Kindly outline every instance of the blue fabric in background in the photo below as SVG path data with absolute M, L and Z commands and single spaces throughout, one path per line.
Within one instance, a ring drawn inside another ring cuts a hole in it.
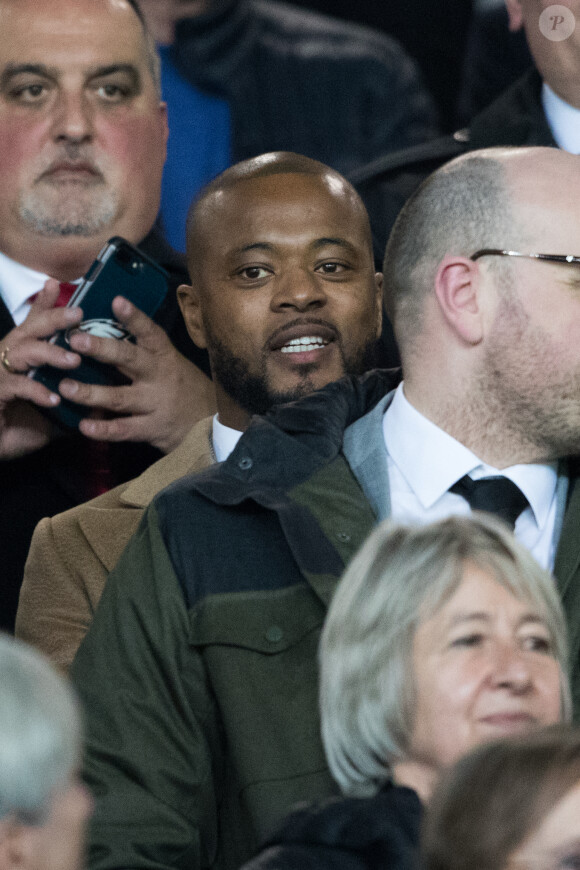
M 161 220 L 165 237 L 176 250 L 185 252 L 185 223 L 191 201 L 201 187 L 231 164 L 231 126 L 229 105 L 226 100 L 208 95 L 197 89 L 181 76 L 170 60 L 168 48 L 161 48 L 162 70 L 162 93 L 168 107 L 169 136 L 167 158 L 163 177 L 161 203 Z

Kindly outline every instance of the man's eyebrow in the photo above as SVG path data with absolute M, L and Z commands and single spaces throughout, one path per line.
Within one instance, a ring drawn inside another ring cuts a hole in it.
M 21 74 L 31 74 L 46 77 L 56 77 L 56 70 L 43 64 L 23 63 L 24 64 L 8 63 L 4 69 L 0 78 L 0 86 L 5 87 L 10 81 L 14 77 Z
M 105 77 L 121 73 L 129 75 L 132 78 L 135 85 L 141 84 L 141 75 L 139 69 L 134 64 L 128 63 L 118 63 L 105 66 L 97 67 L 89 71 L 89 78 L 94 78 Z
M 245 253 L 256 250 L 262 250 L 266 252 L 271 253 L 275 251 L 275 247 L 271 244 L 264 242 L 256 242 L 236 248 L 232 252 L 233 255 L 237 255 Z
M 347 240 L 340 237 L 323 237 L 315 240 L 312 244 L 312 247 L 315 251 L 330 245 L 343 247 L 355 255 L 358 251 L 357 247 Z M 236 254 L 244 253 L 255 250 L 262 250 L 266 252 L 274 252 L 276 248 L 272 244 L 264 242 L 255 242 L 236 249 L 231 253 Z
M 0 87 L 4 88 L 14 77 L 23 74 L 31 74 L 54 79 L 58 78 L 59 72 L 56 68 L 47 66 L 43 64 L 31 63 L 15 64 L 17 63 L 9 63 L 4 69 L 0 78 Z M 105 66 L 99 66 L 89 70 L 88 75 L 90 79 L 106 77 L 120 73 L 127 74 L 131 79 L 134 87 L 139 87 L 141 83 L 141 75 L 139 70 L 134 64 L 128 63 L 118 63 Z
M 341 237 L 323 237 L 315 240 L 312 247 L 316 250 L 330 245 L 333 246 L 337 246 L 345 248 L 354 254 L 358 253 L 358 248 L 347 240 Z

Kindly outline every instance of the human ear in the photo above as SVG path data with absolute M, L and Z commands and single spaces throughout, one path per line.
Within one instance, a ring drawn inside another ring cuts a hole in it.
M 517 32 L 523 25 L 523 13 L 521 0 L 505 0 L 508 14 L 508 24 L 510 32 Z
M 207 343 L 201 310 L 200 297 L 199 291 L 194 286 L 182 284 L 178 287 L 177 292 L 178 301 L 187 330 L 193 342 L 200 348 L 207 348 Z
M 478 344 L 483 337 L 482 326 L 482 314 L 480 302 L 480 277 L 476 262 L 466 258 L 447 256 L 439 264 L 435 280 L 435 293 L 441 313 L 451 329 L 463 342 L 473 345 Z

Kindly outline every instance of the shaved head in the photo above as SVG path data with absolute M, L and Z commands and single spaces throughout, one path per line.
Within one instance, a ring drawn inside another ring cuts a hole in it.
M 180 302 L 189 331 L 195 343 L 208 349 L 220 416 L 236 428 L 246 428 L 250 413 L 262 413 L 275 403 L 294 400 L 348 373 L 359 373 L 373 366 L 376 341 L 380 333 L 382 309 L 382 277 L 375 273 L 369 219 L 358 194 L 341 175 L 321 163 L 296 154 L 276 152 L 245 161 L 229 168 L 204 189 L 191 212 L 188 227 L 188 264 L 193 286 L 181 288 Z
M 492 148 L 468 153 L 451 161 L 429 176 L 404 206 L 394 226 L 386 248 L 384 264 L 385 296 L 386 309 L 394 325 L 401 352 L 412 347 L 421 332 L 425 298 L 432 292 L 438 265 L 447 254 L 470 257 L 475 251 L 486 248 L 526 248 L 531 245 L 539 205 L 554 208 L 556 221 L 559 205 L 569 196 L 564 167 L 578 169 L 578 158 L 557 148 Z M 499 276 L 507 266 L 500 258 L 489 263 Z
M 210 220 L 222 206 L 225 194 L 247 181 L 279 175 L 295 174 L 320 178 L 332 194 L 345 198 L 362 223 L 368 238 L 369 249 L 372 253 L 372 238 L 369 219 L 364 205 L 359 195 L 352 185 L 339 173 L 322 163 L 297 153 L 280 151 L 266 153 L 238 163 L 228 168 L 203 188 L 190 209 L 187 224 L 187 253 L 189 268 L 195 271 L 203 260 L 205 231 Z M 211 240 L 208 245 L 211 251 Z
M 386 294 L 400 348 L 408 400 L 426 416 L 492 466 L 502 468 L 521 463 L 548 462 L 580 451 L 580 157 L 556 148 L 509 148 L 472 152 L 452 162 L 431 176 L 404 208 L 387 246 L 385 261 Z

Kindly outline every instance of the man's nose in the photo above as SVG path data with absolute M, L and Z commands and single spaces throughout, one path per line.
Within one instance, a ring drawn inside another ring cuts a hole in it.
M 297 269 L 288 272 L 279 278 L 272 300 L 272 309 L 279 309 L 289 307 L 301 311 L 324 306 L 327 300 L 325 289 L 322 282 L 318 277 L 307 270 Z
M 93 134 L 93 109 L 84 93 L 62 93 L 57 103 L 54 114 L 54 139 L 63 139 L 81 142 L 91 138 Z

